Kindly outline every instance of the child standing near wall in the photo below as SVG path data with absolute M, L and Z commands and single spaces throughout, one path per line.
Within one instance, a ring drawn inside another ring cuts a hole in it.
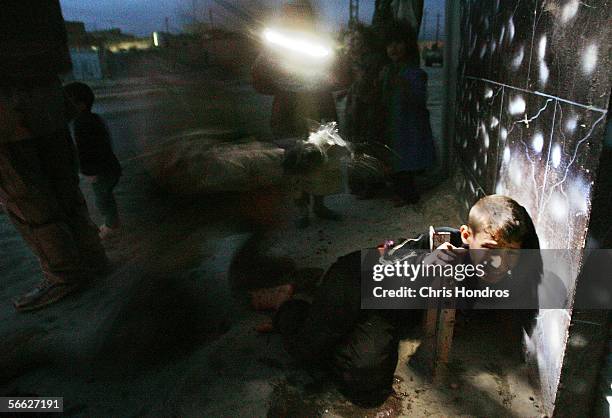
M 95 202 L 96 206 L 104 218 L 104 224 L 99 227 L 99 234 L 102 239 L 109 237 L 119 230 L 120 222 L 117 206 L 113 192 L 122 173 L 120 164 L 113 151 L 110 134 L 102 118 L 97 114 L 92 112 L 92 107 L 95 100 L 95 96 L 92 90 L 88 85 L 78 82 L 74 82 L 65 86 L 66 93 L 76 108 L 77 115 L 73 122 L 74 136 L 78 152 L 80 167 L 80 171 L 91 184 L 95 195 Z
M 419 51 L 415 34 L 410 28 L 398 24 L 392 26 L 387 32 L 385 38 L 387 55 L 392 62 L 381 72 L 383 100 L 385 111 L 385 135 L 387 143 L 394 152 L 392 167 L 392 181 L 394 190 L 401 204 L 412 204 L 418 202 L 419 196 L 414 179 L 416 174 L 432 167 L 435 161 L 435 154 L 429 112 L 426 106 L 427 98 L 427 74 L 419 67 L 420 61 Z

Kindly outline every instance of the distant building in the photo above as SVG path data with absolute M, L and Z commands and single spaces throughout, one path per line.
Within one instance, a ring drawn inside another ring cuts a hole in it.
M 90 32 L 91 36 L 95 37 L 103 46 L 106 49 L 114 53 L 119 52 L 123 52 L 133 50 L 145 50 L 153 47 L 153 41 L 150 37 L 140 38 L 133 35 L 124 33 L 118 28 L 112 28 L 112 29 Z
M 73 78 L 77 80 L 98 80 L 104 78 L 103 66 L 99 50 L 75 49 L 71 48 L 70 53 L 73 65 L 72 74 Z
M 68 42 L 70 54 L 72 62 L 72 74 L 68 77 L 77 80 L 85 80 L 100 79 L 104 78 L 104 74 L 103 45 L 96 37 L 86 31 L 84 22 L 74 21 L 66 21 L 65 24 L 68 37 Z

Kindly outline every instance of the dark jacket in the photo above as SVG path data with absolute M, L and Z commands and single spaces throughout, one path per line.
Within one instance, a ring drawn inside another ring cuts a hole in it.
M 52 79 L 57 75 L 68 71 L 72 67 L 67 45 L 67 37 L 64 20 L 62 16 L 59 0 L 8 0 L 2 2 L 2 7 L 0 15 L 0 83 L 16 79 Z
M 99 115 L 89 112 L 83 112 L 74 120 L 74 137 L 78 152 L 81 172 L 85 175 L 94 176 L 94 175 L 121 176 L 121 167 L 118 160 L 113 151 L 109 132 L 104 122 Z
M 407 64 L 387 66 L 382 72 L 383 86 L 383 100 L 386 116 L 386 131 L 387 143 L 393 150 L 395 155 L 393 167 L 396 172 L 405 171 L 418 171 L 431 168 L 435 161 L 435 153 L 429 112 L 426 106 L 427 98 L 427 74 L 420 68 Z

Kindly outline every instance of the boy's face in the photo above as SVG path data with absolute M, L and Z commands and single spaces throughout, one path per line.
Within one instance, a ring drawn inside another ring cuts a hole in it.
M 71 96 L 68 96 L 69 99 L 71 104 L 72 104 L 78 113 L 82 113 L 86 111 L 87 109 L 87 105 L 86 107 L 85 103 L 79 101 L 75 98 Z
M 469 247 L 470 257 L 474 264 L 481 264 L 485 266 L 485 275 L 480 279 L 489 283 L 496 283 L 506 277 L 508 272 L 518 264 L 520 254 L 517 250 L 521 248 L 521 242 L 508 242 L 497 239 L 487 232 L 483 231 L 474 232 L 472 228 L 466 225 L 462 225 L 460 229 L 461 236 L 463 243 Z

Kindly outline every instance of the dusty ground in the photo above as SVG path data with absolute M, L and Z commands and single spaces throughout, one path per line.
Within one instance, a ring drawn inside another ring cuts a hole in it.
M 407 364 L 419 343 L 418 333 L 402 341 L 394 395 L 381 407 L 370 411 L 355 407 L 341 397 L 325 375 L 308 375 L 283 352 L 278 335 L 258 335 L 253 328 L 267 316 L 250 310 L 243 293 L 233 291 L 227 272 L 234 253 L 252 234 L 252 198 L 232 196 L 176 197 L 159 190 L 140 165 L 138 156 L 144 145 L 177 131 L 211 124 L 234 127 L 266 137 L 270 101 L 255 94 L 244 82 L 215 82 L 198 77 L 189 79 L 159 74 L 153 77 L 99 86 L 99 110 L 108 121 L 126 172 L 116 192 L 124 220 L 125 233 L 106 243 L 115 272 L 81 294 L 40 312 L 20 316 L 13 311 L 10 299 L 32 287 L 39 280 L 38 266 L 4 216 L 0 213 L 0 244 L 2 256 L 0 287 L 0 396 L 23 394 L 63 397 L 68 416 L 198 416 L 202 417 L 325 416 L 540 416 L 538 401 L 517 358 L 512 356 L 496 325 L 486 321 L 474 321 L 474 326 L 458 330 L 451 365 L 451 380 L 438 388 L 429 384 Z M 426 191 L 420 204 L 396 209 L 388 199 L 358 200 L 346 193 L 329 199 L 329 206 L 344 214 L 343 222 L 316 222 L 304 231 L 293 227 L 293 206 L 286 200 L 275 225 L 269 229 L 262 244 L 269 254 L 291 257 L 299 267 L 324 268 L 339 256 L 359 248 L 372 246 L 387 238 L 408 237 L 426 230 L 429 225 L 459 225 L 460 209 L 451 180 Z M 435 121 L 440 109 L 432 102 Z M 91 192 L 86 184 L 83 189 L 91 202 Z M 433 74 L 432 83 L 439 82 L 440 75 Z

